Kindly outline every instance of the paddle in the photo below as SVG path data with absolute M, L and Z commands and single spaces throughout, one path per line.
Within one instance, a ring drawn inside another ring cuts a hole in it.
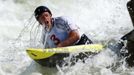
M 122 37 L 120 39 L 118 42 L 111 44 L 108 45 L 108 49 L 109 48 L 116 53 L 118 54 L 122 53 L 120 51 L 124 45 L 124 41 L 126 40 L 128 40 L 126 41 L 131 40 L 132 34 L 134 34 L 134 30 L 131 31 Z M 131 19 L 134 27 L 134 0 L 130 0 L 127 4 L 127 8 Z M 133 39 L 133 38 L 132 37 L 132 39 Z
M 123 55 L 127 52 L 126 51 L 122 51 L 120 50 L 124 47 L 125 43 L 126 40 L 130 40 L 129 39 L 132 34 L 133 32 L 134 34 L 134 30 L 131 31 L 125 35 L 120 38 L 120 40 L 116 41 L 113 42 L 112 40 L 109 44 L 108 42 L 108 48 L 119 56 Z
M 121 36 L 121 40 L 124 40 L 122 41 L 127 40 L 128 40 L 131 34 L 134 33 L 134 30 L 131 31 L 122 37 Z
M 127 8 L 131 19 L 134 27 L 134 0 L 130 0 L 127 4 Z

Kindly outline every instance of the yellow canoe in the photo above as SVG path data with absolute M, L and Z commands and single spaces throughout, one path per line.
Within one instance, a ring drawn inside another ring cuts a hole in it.
M 87 45 L 82 45 L 70 46 L 66 47 L 52 48 L 44 49 L 32 48 L 28 48 L 26 51 L 30 58 L 32 58 L 34 60 L 39 62 L 40 65 L 40 63 L 44 63 L 50 60 L 48 59 L 50 58 L 54 58 L 52 59 L 56 60 L 55 57 L 60 58 L 60 59 L 59 60 L 63 59 L 64 56 L 65 57 L 70 56 L 67 54 L 72 53 L 79 53 L 84 52 L 97 53 L 103 50 L 103 45 L 99 44 L 89 44 Z M 61 58 L 59 57 L 63 57 Z

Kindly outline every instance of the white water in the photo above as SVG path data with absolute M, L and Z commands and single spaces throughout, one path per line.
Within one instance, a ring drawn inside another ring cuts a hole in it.
M 81 30 L 87 34 L 91 34 L 88 36 L 91 37 L 94 42 L 96 42 L 106 44 L 109 40 L 114 39 L 118 40 L 120 37 L 132 30 L 132 25 L 126 6 L 127 0 L 65 0 L 27 0 L 18 0 L 1 0 L 0 3 L 0 15 L 1 13 L 0 20 L 0 49 L 1 47 L 0 54 L 0 75 L 46 75 L 46 73 L 52 73 L 55 75 L 83 75 L 81 74 L 88 75 L 134 75 L 133 68 L 128 68 L 123 65 L 114 69 L 112 67 L 108 68 L 105 68 L 119 59 L 112 52 L 106 51 L 105 51 L 94 57 L 87 60 L 85 64 L 78 62 L 75 66 L 69 67 L 58 68 L 58 72 L 53 69 L 47 69 L 43 67 L 42 67 L 31 60 L 27 55 L 25 51 L 29 44 L 29 34 L 26 34 L 28 32 L 22 32 L 27 35 L 22 39 L 18 41 L 15 40 L 19 35 L 25 24 L 23 23 L 26 23 L 33 13 L 34 9 L 39 5 L 45 5 L 49 7 L 52 11 L 53 12 L 53 16 L 67 16 L 72 17 L 81 29 Z

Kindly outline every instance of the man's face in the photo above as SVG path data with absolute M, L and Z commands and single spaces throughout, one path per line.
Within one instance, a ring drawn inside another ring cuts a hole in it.
M 38 20 L 41 25 L 45 25 L 46 27 L 50 27 L 51 25 L 51 21 L 52 17 L 51 19 L 52 15 L 47 12 L 43 12 L 39 17 L 39 19 Z

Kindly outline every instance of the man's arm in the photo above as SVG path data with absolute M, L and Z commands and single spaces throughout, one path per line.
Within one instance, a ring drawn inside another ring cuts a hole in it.
M 75 30 L 73 30 L 69 32 L 69 37 L 64 41 L 58 44 L 57 47 L 63 47 L 72 45 L 77 41 L 78 41 L 80 37 L 78 32 Z

